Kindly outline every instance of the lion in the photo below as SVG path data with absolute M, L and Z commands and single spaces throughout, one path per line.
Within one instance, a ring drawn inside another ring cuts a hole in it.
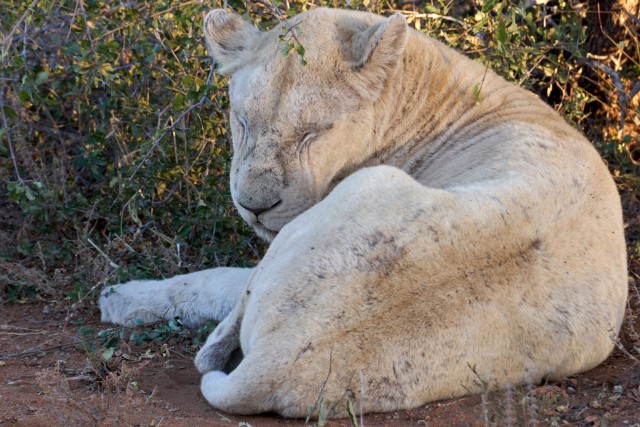
M 305 48 L 304 65 L 296 54 L 282 55 L 282 26 L 263 33 L 235 13 L 213 9 L 204 20 L 206 44 L 221 73 L 229 75 L 230 119 L 234 153 L 230 173 L 231 195 L 240 214 L 271 246 L 255 268 L 217 268 L 158 281 L 136 281 L 106 288 L 99 299 L 103 321 L 121 324 L 178 317 L 189 327 L 212 319 L 220 322 L 197 355 L 194 363 L 202 374 L 201 392 L 212 406 L 233 414 L 277 413 L 286 417 L 317 416 L 320 405 L 340 416 L 351 401 L 356 412 L 396 411 L 480 391 L 479 378 L 493 389 L 562 378 L 595 367 L 609 356 L 622 323 L 627 293 L 626 252 L 619 195 L 607 167 L 589 142 L 535 95 L 508 82 L 475 61 L 408 27 L 402 15 L 383 17 L 363 12 L 318 8 L 288 19 L 283 27 Z M 241 361 L 234 367 L 230 360 L 241 351 Z

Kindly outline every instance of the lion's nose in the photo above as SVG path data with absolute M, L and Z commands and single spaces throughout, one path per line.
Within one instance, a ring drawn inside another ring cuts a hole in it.
M 278 200 L 278 201 L 271 205 L 272 206 L 264 207 L 249 207 L 239 202 L 238 203 L 241 207 L 248 211 L 252 212 L 257 218 L 260 214 L 275 208 L 276 207 L 282 203 L 282 200 Z

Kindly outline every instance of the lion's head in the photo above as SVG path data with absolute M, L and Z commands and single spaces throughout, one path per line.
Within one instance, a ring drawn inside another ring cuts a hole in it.
M 208 50 L 223 74 L 231 76 L 229 90 L 231 107 L 230 118 L 234 152 L 231 171 L 231 189 L 233 200 L 241 215 L 264 238 L 272 240 L 280 229 L 298 215 L 319 201 L 343 178 L 355 170 L 370 163 L 379 148 L 387 114 L 380 110 L 378 102 L 401 58 L 408 36 L 408 27 L 400 15 L 385 19 L 373 15 L 336 13 L 329 9 L 318 9 L 297 16 L 267 32 L 261 32 L 238 15 L 221 10 L 213 10 L 204 19 L 204 28 Z M 287 41 L 304 46 L 306 66 L 295 53 L 282 54 Z

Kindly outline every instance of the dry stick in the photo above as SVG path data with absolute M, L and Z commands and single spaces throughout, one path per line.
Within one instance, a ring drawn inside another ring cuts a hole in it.
M 308 421 L 313 413 L 316 409 L 320 412 L 318 406 L 323 396 L 323 393 L 332 371 L 332 360 L 333 346 L 332 346 L 330 351 L 329 360 L 329 367 L 327 375 L 322 385 L 316 401 L 311 412 L 309 414 L 306 421 L 308 422 Z
M 161 135 L 153 142 L 152 146 L 143 158 L 132 174 L 127 180 L 127 182 L 130 182 L 153 152 L 158 148 L 161 141 L 164 137 L 168 133 L 174 129 L 182 120 L 188 114 L 195 109 L 201 107 L 208 99 L 207 95 L 205 95 L 195 104 L 191 106 L 179 116 L 173 123 L 173 124 L 165 128 Z M 207 79 L 205 85 L 210 86 L 212 77 L 214 74 L 214 65 L 212 65 Z
M 5 129 L 11 157 L 15 170 L 16 175 L 18 182 L 23 183 L 24 181 L 21 176 L 19 169 L 13 141 L 11 137 L 11 132 L 9 127 L 8 122 L 4 109 L 5 106 L 4 97 L 5 92 L 3 90 L 0 94 L 0 115 L 2 119 L 4 129 Z
M 505 427 L 513 427 L 515 424 L 514 414 L 513 399 L 513 391 L 511 385 L 507 383 L 507 387 L 505 391 L 505 409 L 504 422 Z
M 90 43 L 92 51 L 95 55 L 96 49 L 94 40 L 90 32 L 89 24 L 89 20 L 87 16 L 86 11 L 84 7 L 83 0 L 76 0 L 76 8 L 74 12 L 74 16 L 80 14 L 83 19 L 85 27 L 85 33 Z
M 455 18 L 449 16 L 432 13 L 421 13 L 410 11 L 404 10 L 392 9 L 389 11 L 396 13 L 404 15 L 408 17 L 417 18 L 424 18 L 450 21 L 460 25 L 466 28 L 465 23 Z
M 23 39 L 23 47 L 22 51 L 23 63 L 27 65 L 27 48 L 26 50 L 27 42 L 28 24 L 28 20 L 24 20 Z
M 629 93 L 628 96 L 628 100 L 631 101 L 640 91 L 640 81 L 636 83 L 636 84 L 633 88 Z
M 267 8 L 271 13 L 273 15 L 279 20 L 281 21 L 281 16 L 284 15 L 283 13 L 277 6 L 266 0 L 253 0 L 254 3 L 259 4 Z
M 107 254 L 101 249 L 89 238 L 87 238 L 87 241 L 109 262 L 110 267 L 115 268 L 119 268 L 119 266 L 109 258 Z
M 364 380 L 362 370 L 361 368 L 359 372 L 360 386 L 360 400 L 359 405 L 360 427 L 364 427 L 363 416 L 363 411 L 364 401 L 363 403 L 364 395 Z
M 79 339 L 78 341 L 69 343 L 61 344 L 53 346 L 41 348 L 33 348 L 25 350 L 21 352 L 2 355 L 0 355 L 0 360 L 6 360 L 14 358 L 17 358 L 25 356 L 36 353 L 43 353 L 52 350 L 60 348 L 72 346 L 76 345 L 80 343 Z
M 639 305 L 640 303 L 640 292 L 637 286 L 635 281 L 632 281 L 630 285 L 632 286 L 635 291 L 635 294 L 638 300 Z M 640 279 L 640 276 L 632 272 L 633 275 L 638 279 Z
M 598 61 L 593 60 L 589 61 L 587 59 L 586 64 L 603 72 L 611 78 L 612 82 L 616 89 L 617 93 L 618 103 L 620 110 L 620 132 L 624 129 L 627 107 L 630 100 L 640 89 L 640 82 L 636 82 L 636 85 L 629 94 L 626 93 L 625 88 L 621 80 L 619 73 L 608 66 Z
M 195 109 L 201 107 L 208 99 L 205 94 L 196 104 L 194 104 L 185 111 L 174 121 L 172 125 L 166 127 L 159 137 L 154 140 L 152 146 L 149 150 L 145 155 L 132 174 L 127 180 L 127 182 L 131 181 L 146 161 L 150 156 L 158 147 L 160 143 L 166 134 L 175 129 L 176 126 L 181 122 L 184 117 L 190 113 Z
M 488 406 L 488 395 L 486 389 L 481 395 L 481 405 L 484 423 L 485 427 L 490 427 L 489 417 Z
M 639 359 L 634 355 L 627 350 L 622 343 L 619 338 L 616 337 L 613 341 L 615 346 L 621 351 L 631 360 L 636 364 L 640 364 L 640 359 Z
M 635 22 L 636 25 L 640 26 L 640 18 L 637 16 L 628 11 L 626 8 L 622 8 L 622 10 L 631 20 Z
M 17 29 L 27 17 L 28 13 L 34 13 L 33 7 L 37 4 L 38 0 L 34 0 L 13 27 L 7 36 L 3 39 L 3 44 L 6 43 L 6 46 L 2 46 L 4 52 L 8 52 L 12 42 L 13 36 Z
M 19 330 L 28 331 L 32 333 L 46 333 L 46 331 L 36 329 L 17 326 L 6 324 L 1 324 L 0 326 L 0 330 Z

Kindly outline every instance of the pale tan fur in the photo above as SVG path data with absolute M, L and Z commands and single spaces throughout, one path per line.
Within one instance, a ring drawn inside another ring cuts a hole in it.
M 608 356 L 622 321 L 627 291 L 626 260 L 620 202 L 613 180 L 591 144 L 534 95 L 507 82 L 489 70 L 435 41 L 409 29 L 401 16 L 386 18 L 358 12 L 317 9 L 292 18 L 308 64 L 302 66 L 297 55 L 282 56 L 281 26 L 263 34 L 236 15 L 215 9 L 204 19 L 207 48 L 229 76 L 234 154 L 231 173 L 232 196 L 242 216 L 263 236 L 274 241 L 255 270 L 229 270 L 217 280 L 213 269 L 207 284 L 184 275 L 180 282 L 193 295 L 205 295 L 204 286 L 214 289 L 197 303 L 176 301 L 177 282 L 151 297 L 153 309 L 145 311 L 132 283 L 105 292 L 100 301 L 104 320 L 126 323 L 140 314 L 166 317 L 157 306 L 178 314 L 219 298 L 234 310 L 211 309 L 211 318 L 225 318 L 195 359 L 203 374 L 202 393 L 214 407 L 240 414 L 273 411 L 289 417 L 305 417 L 320 398 L 343 416 L 346 399 L 363 404 L 364 412 L 392 411 L 477 391 L 477 376 L 496 387 L 560 378 L 594 367 Z M 245 358 L 229 375 L 222 371 L 232 351 L 240 344 Z M 481 98 L 473 97 L 473 88 L 482 82 Z M 160 284 L 136 284 L 147 292 Z

